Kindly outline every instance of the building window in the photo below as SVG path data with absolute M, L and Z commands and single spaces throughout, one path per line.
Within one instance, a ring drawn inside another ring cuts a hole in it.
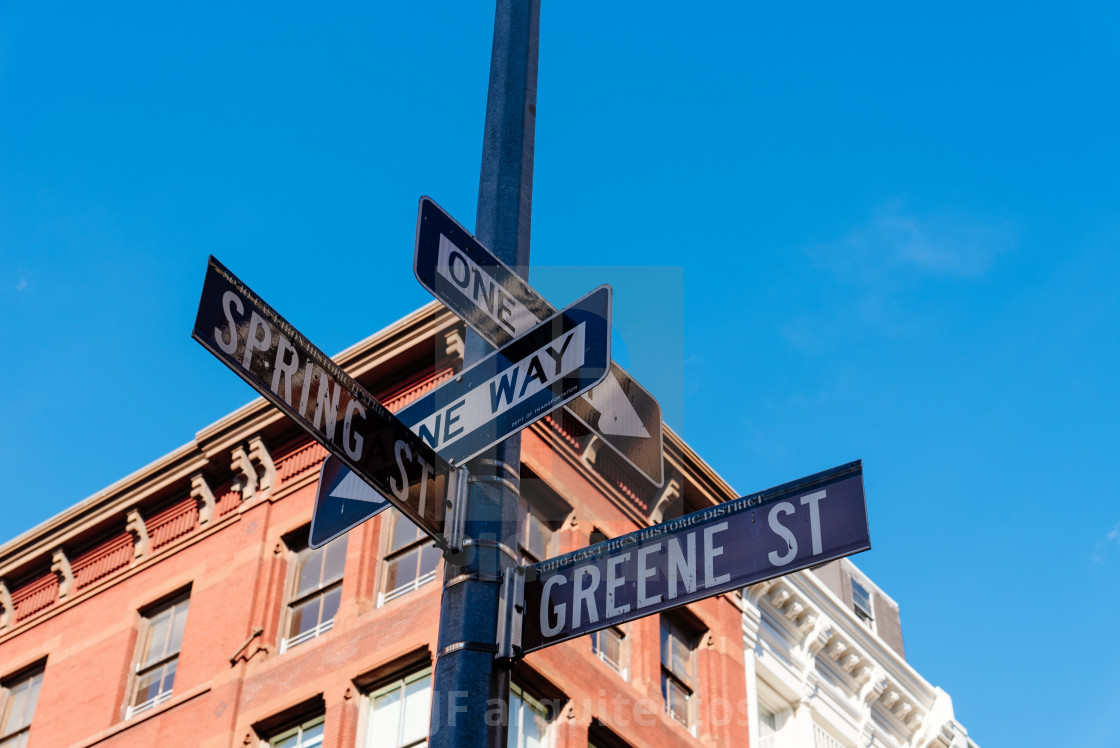
M 370 696 L 371 715 L 366 745 L 378 748 L 411 748 L 427 746 L 431 701 L 431 670 L 427 669 L 404 677 L 373 692 Z
M 441 551 L 408 519 L 395 509 L 391 511 L 392 519 L 389 551 L 386 555 L 383 591 L 378 598 L 380 606 L 435 579 Z
M 507 748 L 547 748 L 550 744 L 550 737 L 548 713 L 545 707 L 515 683 L 511 683 L 509 702 L 509 718 Z
M 166 701 L 171 697 L 189 604 L 189 596 L 183 595 L 143 615 L 138 643 L 136 671 L 128 707 L 126 711 L 126 719 Z
M 522 478 L 519 502 L 518 548 L 523 564 L 535 563 L 556 555 L 555 536 L 572 510 L 538 479 L 526 475 Z
M 347 546 L 346 534 L 317 549 L 306 547 L 293 551 L 291 557 L 292 571 L 286 622 L 280 648 L 280 653 L 315 638 L 331 629 L 339 607 Z
M 778 731 L 777 726 L 777 718 L 775 712 L 760 703 L 757 708 L 758 714 L 758 722 L 759 748 L 778 748 L 777 735 Z
M 620 627 L 615 626 L 602 629 L 590 634 L 593 653 L 601 660 L 621 675 L 624 679 L 627 678 L 627 665 L 628 661 L 626 635 Z
M 873 620 L 871 596 L 868 590 L 853 579 L 851 582 L 852 588 L 853 605 L 856 615 L 863 621 L 869 623 Z
M 269 739 L 267 745 L 271 748 L 318 748 L 323 745 L 324 716 L 320 715 L 294 727 L 286 730 Z
M 678 618 L 662 614 L 661 619 L 661 673 L 662 689 L 666 710 L 670 715 L 684 726 L 691 728 L 691 704 L 695 691 L 695 650 L 697 638 L 694 632 L 685 627 Z
M 28 743 L 30 729 L 43 677 L 43 668 L 39 669 L 0 685 L 0 748 L 25 748 Z

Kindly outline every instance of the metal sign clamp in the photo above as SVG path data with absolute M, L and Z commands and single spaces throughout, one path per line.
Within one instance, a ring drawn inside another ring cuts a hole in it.
M 447 546 L 446 556 L 460 553 L 464 550 L 465 544 L 468 490 L 470 475 L 466 465 L 462 464 L 457 467 L 453 465 L 449 476 L 446 503 L 445 541 Z
M 503 570 L 503 576 L 499 599 L 498 622 L 498 629 L 496 633 L 497 649 L 494 659 L 511 661 L 522 656 L 521 644 L 524 609 L 524 586 L 525 582 L 524 567 L 508 567 Z

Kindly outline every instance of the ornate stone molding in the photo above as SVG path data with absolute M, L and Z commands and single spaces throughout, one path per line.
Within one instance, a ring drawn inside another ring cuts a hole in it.
M 888 679 L 884 677 L 881 687 L 878 683 L 872 690 L 872 694 L 879 693 L 878 699 L 869 698 L 872 704 L 877 706 L 880 710 L 890 715 L 912 736 L 921 726 L 925 718 L 925 713 L 915 701 L 914 697 L 905 689 Z
M 654 508 L 650 516 L 651 522 L 655 524 L 663 521 L 667 512 L 671 510 L 676 502 L 683 502 L 682 483 L 675 477 L 666 481 L 665 485 L 654 504 Z
M 7 628 L 14 623 L 15 611 L 10 593 L 4 580 L 0 579 L 0 630 Z
M 52 561 L 50 570 L 58 576 L 59 580 L 59 599 L 66 599 L 74 590 L 74 577 L 70 563 L 63 549 L 58 547 L 52 554 Z
M 258 488 L 262 493 L 270 491 L 275 486 L 276 472 L 275 464 L 263 440 L 258 434 L 248 440 L 249 447 L 248 458 L 261 467 L 258 483 Z
M 151 552 L 151 544 L 144 519 L 138 510 L 132 509 L 126 516 L 126 530 L 133 536 L 134 550 L 134 559 L 140 559 L 145 557 Z
M 800 641 L 804 642 L 819 617 L 819 613 L 812 604 L 803 599 L 785 579 L 778 579 L 771 587 L 765 598 L 779 615 L 792 625 Z
M 879 666 L 875 666 L 872 673 L 869 677 L 867 682 L 861 690 L 860 697 L 860 703 L 869 707 L 875 701 L 881 697 L 888 684 L 885 674 Z
M 461 330 L 457 327 L 444 331 L 444 354 L 449 358 L 457 358 L 461 360 L 465 357 L 465 341 Z
M 589 434 L 581 455 L 581 460 L 588 465 L 593 465 L 595 464 L 599 448 L 602 445 L 602 441 L 597 434 Z
M 876 671 L 877 666 L 872 657 L 853 643 L 845 639 L 837 629 L 829 627 L 820 633 L 815 644 L 817 658 L 823 657 L 831 663 L 834 669 L 850 677 L 852 685 L 850 687 L 854 695 L 862 693 L 865 686 Z
M 205 525 L 213 519 L 215 511 L 215 499 L 211 488 L 201 472 L 191 476 L 191 497 L 195 499 L 198 504 L 199 525 Z
M 232 489 L 240 494 L 242 502 L 248 501 L 255 496 L 258 486 L 257 474 L 243 446 L 239 445 L 232 450 L 231 470 L 235 473 Z

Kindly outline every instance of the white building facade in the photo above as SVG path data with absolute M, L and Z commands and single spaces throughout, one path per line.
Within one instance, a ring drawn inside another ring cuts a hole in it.
M 905 661 L 897 604 L 868 579 L 849 559 L 843 559 L 816 568 L 791 574 L 747 588 L 743 596 L 743 622 L 747 686 L 751 730 L 750 745 L 760 748 L 978 748 L 954 715 L 950 695 L 928 682 Z

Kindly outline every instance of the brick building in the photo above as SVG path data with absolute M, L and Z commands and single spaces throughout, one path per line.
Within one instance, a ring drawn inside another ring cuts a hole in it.
M 307 548 L 307 534 L 323 450 L 265 401 L 258 399 L 196 434 L 188 444 L 0 547 L 0 748 L 164 746 L 400 747 L 425 744 L 431 709 L 441 710 L 443 725 L 459 717 L 455 703 L 431 703 L 430 680 L 438 625 L 442 558 L 425 536 L 391 509 L 317 551 Z M 514 667 L 510 710 L 511 747 L 726 746 L 947 746 L 945 701 L 904 663 L 897 608 L 868 581 L 858 589 L 873 595 L 853 608 L 849 587 L 858 570 L 846 561 L 728 595 L 722 595 L 532 653 Z M 559 411 L 523 431 L 519 551 L 526 560 L 541 560 L 735 497 L 733 490 L 670 430 L 665 431 L 666 481 L 656 489 Z M 462 365 L 463 326 L 439 304 L 431 304 L 339 355 L 334 360 L 395 411 L 448 378 Z M 876 625 L 870 628 L 858 620 L 858 605 L 875 601 Z M 848 666 L 836 652 L 861 655 L 851 677 L 828 674 Z M 848 684 L 854 695 L 804 687 L 831 680 Z M 863 698 L 864 718 L 843 703 Z M 913 708 L 931 719 L 914 726 Z
M 318 551 L 307 548 L 307 535 L 322 450 L 272 407 L 258 399 L 198 433 L 189 443 L 0 548 L 0 746 L 400 746 L 422 744 L 428 729 L 431 671 L 437 631 L 442 557 L 413 525 L 389 510 Z M 510 740 L 525 746 L 744 745 L 746 689 L 740 595 L 721 596 L 546 649 L 525 658 L 513 671 Z M 657 490 L 558 412 L 523 432 L 521 553 L 528 559 L 549 557 L 732 497 L 732 490 L 675 435 L 666 431 L 666 467 L 675 478 Z M 335 358 L 394 411 L 452 375 L 461 364 L 463 325 L 433 303 Z M 453 715 L 455 703 L 430 705 Z

